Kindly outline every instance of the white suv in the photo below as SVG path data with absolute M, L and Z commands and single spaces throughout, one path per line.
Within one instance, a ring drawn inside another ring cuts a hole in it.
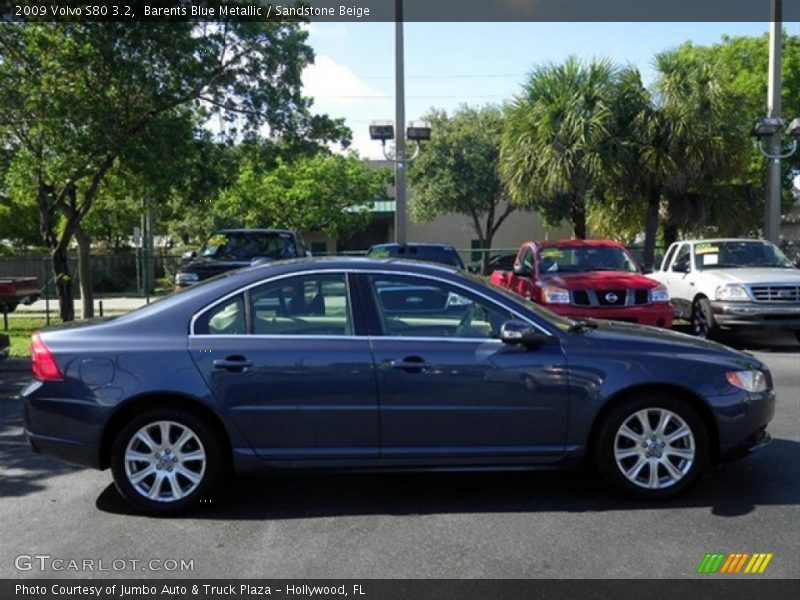
M 669 248 L 659 269 L 648 275 L 666 286 L 672 299 L 676 317 L 691 320 L 695 335 L 706 337 L 718 328 L 731 329 L 781 329 L 794 331 L 800 342 L 800 271 L 769 241 L 750 239 L 714 239 L 708 240 L 688 240 L 674 243 Z

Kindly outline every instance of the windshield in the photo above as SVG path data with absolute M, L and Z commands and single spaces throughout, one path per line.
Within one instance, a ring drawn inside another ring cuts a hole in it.
M 222 260 L 251 261 L 254 257 L 263 257 L 277 259 L 297 257 L 297 249 L 292 235 L 285 232 L 272 232 L 254 231 L 228 232 L 222 231 L 213 233 L 203 246 L 200 252 L 201 257 Z
M 639 271 L 638 266 L 632 257 L 622 248 L 610 246 L 561 246 L 557 247 L 543 247 L 538 254 L 540 274 L 571 273 L 603 271 L 617 271 L 634 273 Z
M 733 241 L 707 242 L 696 244 L 694 248 L 696 266 L 698 270 L 705 270 L 729 268 L 756 267 L 793 268 L 792 264 L 780 250 L 770 242 L 759 240 L 751 241 Z

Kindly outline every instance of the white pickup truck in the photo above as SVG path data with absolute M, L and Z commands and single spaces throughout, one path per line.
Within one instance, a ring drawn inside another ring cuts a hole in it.
M 659 269 L 648 275 L 667 287 L 674 306 L 676 318 L 691 320 L 694 334 L 706 338 L 718 329 L 779 329 L 793 331 L 800 342 L 800 271 L 769 241 L 751 239 L 712 239 L 708 240 L 687 240 L 671 244 Z

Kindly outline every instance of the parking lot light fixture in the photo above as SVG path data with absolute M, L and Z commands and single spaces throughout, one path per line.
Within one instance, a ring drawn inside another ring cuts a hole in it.
M 369 128 L 369 132 L 371 140 L 380 141 L 383 143 L 394 138 L 395 137 L 393 120 L 375 120 L 370 123 Z
M 417 142 L 430 140 L 431 134 L 431 126 L 430 122 L 422 120 L 412 121 L 407 128 L 407 139 Z
M 800 118 L 794 118 L 791 122 L 787 127 L 786 132 L 787 135 L 792 138 L 800 138 Z
M 784 123 L 783 119 L 775 117 L 762 117 L 756 121 L 751 130 L 751 136 L 759 138 L 769 137 L 778 133 L 782 130 Z

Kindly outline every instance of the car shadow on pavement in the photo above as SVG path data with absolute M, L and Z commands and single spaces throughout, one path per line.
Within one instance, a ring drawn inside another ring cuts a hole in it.
M 4 370 L 0 370 L 0 497 L 21 497 L 47 489 L 46 480 L 55 476 L 80 470 L 80 467 L 73 466 L 54 459 L 34 454 L 24 436 L 22 420 L 22 403 L 18 396 L 31 379 L 29 371 Z
M 637 502 L 613 495 L 586 471 L 499 472 L 342 474 L 288 473 L 232 478 L 221 486 L 221 490 L 182 518 L 223 520 L 276 520 L 344 516 L 530 512 L 596 512 L 708 507 L 715 516 L 734 517 L 747 514 L 765 505 L 795 505 L 800 503 L 800 469 L 796 460 L 800 452 L 800 442 L 777 440 L 757 455 L 709 469 L 705 477 L 680 497 L 663 502 Z M 124 501 L 112 484 L 97 497 L 96 506 L 100 511 L 137 516 L 138 512 Z

